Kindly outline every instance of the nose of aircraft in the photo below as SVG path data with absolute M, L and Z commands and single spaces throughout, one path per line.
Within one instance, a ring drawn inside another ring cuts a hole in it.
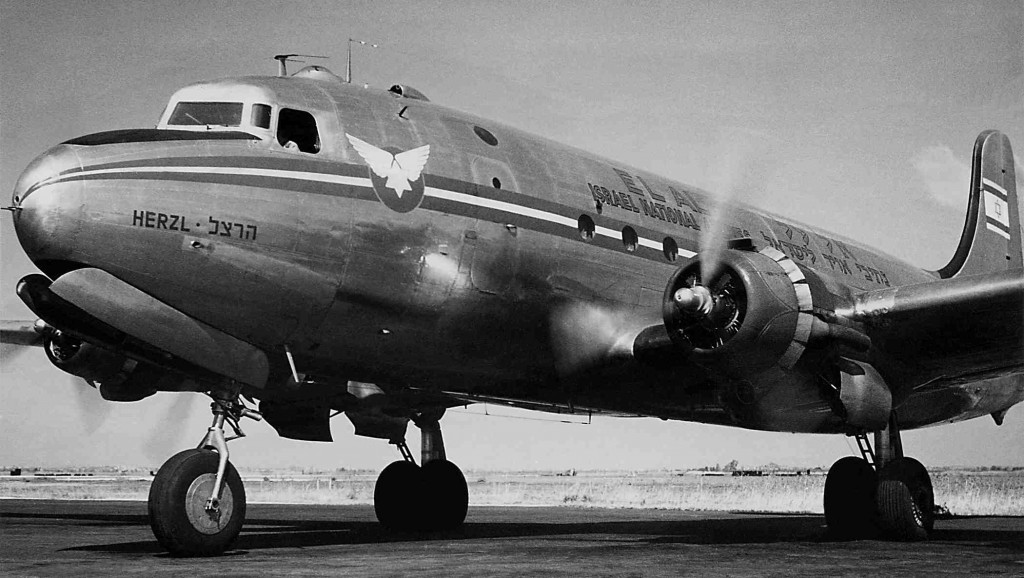
M 12 199 L 15 231 L 23 248 L 32 261 L 62 259 L 70 248 L 70 243 L 80 219 L 79 212 L 81 205 L 81 183 L 73 175 L 81 169 L 81 161 L 71 145 L 58 145 L 39 156 L 28 165 L 17 181 Z

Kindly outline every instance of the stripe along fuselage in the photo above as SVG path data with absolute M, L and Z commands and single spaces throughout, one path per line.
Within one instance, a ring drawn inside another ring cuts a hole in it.
M 841 427 L 812 376 L 780 370 L 766 372 L 761 382 L 744 384 L 756 403 L 724 378 L 695 370 L 685 374 L 636 364 L 580 379 L 560 379 L 560 347 L 577 353 L 603 337 L 582 335 L 604 325 L 639 329 L 660 322 L 665 281 L 694 255 L 713 208 L 709 198 L 692 187 L 430 103 L 411 90 L 378 91 L 347 84 L 313 66 L 292 77 L 249 77 L 188 86 L 173 97 L 157 129 L 103 133 L 70 141 L 46 155 L 56 175 L 20 200 L 27 205 L 37 193 L 51 196 L 38 202 L 62 207 L 49 212 L 45 238 L 21 239 L 28 253 L 50 277 L 82 264 L 103 269 L 188 315 L 263 349 L 282 376 L 287 344 L 301 372 L 341 384 L 347 379 L 542 402 L 569 403 L 619 412 L 791 431 L 839 431 Z M 731 237 L 752 239 L 757 249 L 771 245 L 820 278 L 837 307 L 847 306 L 857 292 L 935 279 L 931 274 L 833 235 L 746 208 L 731 214 Z M 370 158 L 352 146 L 358 140 L 386 153 L 393 173 L 373 168 Z M 430 145 L 422 172 L 409 171 L 402 153 Z M 950 418 L 963 408 L 947 407 L 921 421 Z

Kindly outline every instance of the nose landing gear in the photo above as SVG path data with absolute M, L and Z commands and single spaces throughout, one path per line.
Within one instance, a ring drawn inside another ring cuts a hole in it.
M 211 407 L 214 415 L 213 422 L 204 438 L 197 448 L 180 452 L 165 462 L 156 474 L 150 489 L 148 504 L 150 523 L 157 541 L 174 556 L 213 556 L 223 552 L 229 548 L 238 536 L 245 518 L 246 502 L 244 487 L 236 470 L 228 460 L 227 441 L 244 436 L 238 424 L 240 417 L 260 418 L 258 413 L 245 407 L 239 400 L 216 394 Z M 225 437 L 223 428 L 226 421 L 234 431 L 235 436 Z
M 847 539 L 867 538 L 879 531 L 888 538 L 904 541 L 925 540 L 934 526 L 934 492 L 927 469 L 917 460 L 903 455 L 900 433 L 895 413 L 892 413 L 886 429 L 875 432 L 875 447 L 878 452 L 873 452 L 865 434 L 857 437 L 863 458 L 848 456 L 839 460 L 830 468 L 826 480 L 824 494 L 824 510 L 829 529 L 836 537 Z

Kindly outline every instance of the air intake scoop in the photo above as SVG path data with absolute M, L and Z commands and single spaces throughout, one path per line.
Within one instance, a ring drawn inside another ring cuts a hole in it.
M 390 87 L 389 92 L 393 93 L 401 97 L 406 98 L 430 102 L 429 101 L 425 94 L 414 88 L 406 85 L 395 84 Z
M 336 75 L 327 68 L 319 65 L 311 65 L 303 68 L 291 76 L 295 78 L 304 78 L 308 79 L 342 83 L 345 81 L 342 78 Z

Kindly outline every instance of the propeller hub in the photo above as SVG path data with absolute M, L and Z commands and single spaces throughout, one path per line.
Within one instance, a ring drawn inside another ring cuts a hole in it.
M 693 287 L 684 287 L 677 290 L 673 295 L 673 299 L 678 309 L 682 312 L 697 316 L 706 317 L 711 313 L 714 305 L 714 299 L 709 290 L 705 286 L 698 285 Z

